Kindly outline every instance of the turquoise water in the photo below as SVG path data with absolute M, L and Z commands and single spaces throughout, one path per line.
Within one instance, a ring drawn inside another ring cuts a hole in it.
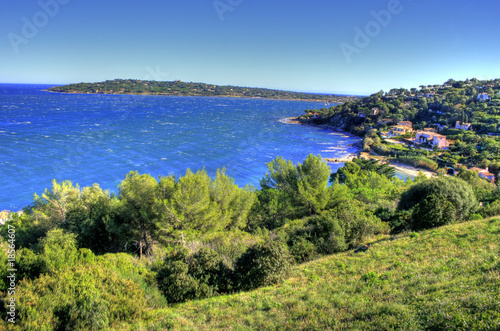
M 318 128 L 280 123 L 283 118 L 304 114 L 304 109 L 324 107 L 325 103 L 254 99 L 191 97 L 65 94 L 44 92 L 50 86 L 30 85 L 2 85 L 0 87 L 0 209 L 18 210 L 32 202 L 33 193 L 42 193 L 44 189 L 51 186 L 51 179 L 64 180 L 68 179 L 83 186 L 99 183 L 102 187 L 117 192 L 117 186 L 129 171 L 134 170 L 154 176 L 174 174 L 178 176 L 184 174 L 187 168 L 195 170 L 205 167 L 209 174 L 213 175 L 217 169 L 226 166 L 228 174 L 240 185 L 251 184 L 258 186 L 267 169 L 266 164 L 278 155 L 295 162 L 302 161 L 310 152 L 331 158 L 344 156 L 357 150 L 350 145 L 360 140 Z M 336 170 L 342 164 L 331 164 L 331 169 Z

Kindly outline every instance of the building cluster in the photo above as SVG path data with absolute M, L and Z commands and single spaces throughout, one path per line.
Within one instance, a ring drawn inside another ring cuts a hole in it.
M 393 126 L 387 133 L 383 133 L 382 136 L 386 138 L 401 136 L 409 133 L 411 134 L 415 133 L 415 138 L 404 139 L 405 142 L 412 145 L 420 145 L 425 144 L 433 147 L 435 146 L 440 149 L 446 149 L 450 147 L 450 141 L 443 135 L 436 132 L 443 129 L 443 126 L 438 127 L 437 131 L 436 128 L 426 128 L 422 130 L 413 130 L 413 125 L 411 121 L 400 121 L 397 125 Z M 495 175 L 489 172 L 488 168 L 484 169 L 474 167 L 469 169 L 478 173 L 478 176 L 495 183 Z M 455 129 L 467 130 L 471 130 L 471 123 L 466 123 L 457 121 L 455 125 Z M 454 168 L 451 174 L 455 173 Z

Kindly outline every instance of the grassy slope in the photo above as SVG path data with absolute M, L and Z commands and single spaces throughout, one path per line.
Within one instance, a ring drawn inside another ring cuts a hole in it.
M 331 256 L 296 267 L 293 276 L 283 284 L 248 292 L 180 304 L 175 307 L 153 311 L 153 321 L 133 327 L 140 330 L 172 327 L 178 329 L 204 330 L 209 329 L 288 329 L 292 330 L 335 329 L 366 329 L 380 330 L 397 328 L 406 330 L 427 328 L 442 329 L 500 329 L 500 218 L 459 224 L 391 239 L 386 237 L 375 241 L 368 252 L 356 254 L 352 251 Z

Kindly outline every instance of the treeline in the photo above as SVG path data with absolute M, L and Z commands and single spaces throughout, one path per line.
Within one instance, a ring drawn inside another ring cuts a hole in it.
M 309 100 L 341 103 L 358 98 L 349 96 L 317 94 L 285 91 L 271 89 L 230 86 L 223 86 L 201 83 L 183 82 L 178 80 L 161 82 L 162 81 L 128 80 L 117 79 L 103 82 L 70 84 L 69 85 L 52 87 L 48 91 L 67 93 L 119 94 L 164 95 L 193 96 L 207 96 L 218 97 L 223 96 L 257 98 L 280 99 L 305 100 Z
M 180 302 L 248 290 L 281 282 L 288 277 L 293 264 L 308 261 L 322 255 L 340 252 L 358 247 L 367 237 L 384 233 L 424 229 L 450 223 L 500 214 L 500 192 L 496 186 L 477 177 L 475 173 L 464 170 L 457 177 L 442 177 L 427 179 L 423 176 L 403 181 L 394 176 L 394 168 L 376 161 L 355 159 L 333 174 L 324 160 L 318 156 L 309 155 L 302 163 L 294 164 L 279 157 L 268 164 L 269 171 L 261 180 L 261 190 L 248 186 L 240 189 L 222 169 L 212 178 L 203 170 L 193 172 L 189 170 L 181 177 L 168 176 L 155 179 L 149 175 L 132 172 L 123 180 L 116 196 L 96 185 L 81 188 L 68 181 L 61 183 L 56 182 L 20 214 L 12 213 L 11 218 L 1 229 L 2 249 L 14 246 L 16 250 L 15 264 L 17 271 L 16 299 L 18 324 L 8 326 L 13 329 L 99 329 L 154 319 L 153 309 Z M 7 268 L 1 268 L 0 288 L 3 305 L 2 318 L 7 317 Z M 1 254 L 0 263 L 7 266 L 7 255 Z M 15 241 L 10 234 L 8 228 L 15 228 Z

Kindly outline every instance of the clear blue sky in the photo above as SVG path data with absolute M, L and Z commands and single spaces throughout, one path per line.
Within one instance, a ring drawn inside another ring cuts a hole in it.
M 45 11 L 37 0 L 0 0 L 0 83 L 40 83 L 61 84 L 85 81 L 91 82 L 120 78 L 175 80 L 329 93 L 368 94 L 384 89 L 442 83 L 450 78 L 459 79 L 472 78 L 487 79 L 500 78 L 500 2 L 496 0 L 471 1 L 401 0 L 399 5 L 387 0 L 217 0 L 232 9 L 217 14 L 213 0 L 41 0 L 41 3 L 53 3 Z M 371 11 L 387 10 L 391 3 L 395 6 L 389 22 L 376 23 Z M 355 40 L 355 28 L 370 28 L 369 44 L 364 40 Z M 348 46 L 353 53 L 346 57 L 340 45 Z M 35 23 L 39 26 L 35 32 L 26 26 Z

